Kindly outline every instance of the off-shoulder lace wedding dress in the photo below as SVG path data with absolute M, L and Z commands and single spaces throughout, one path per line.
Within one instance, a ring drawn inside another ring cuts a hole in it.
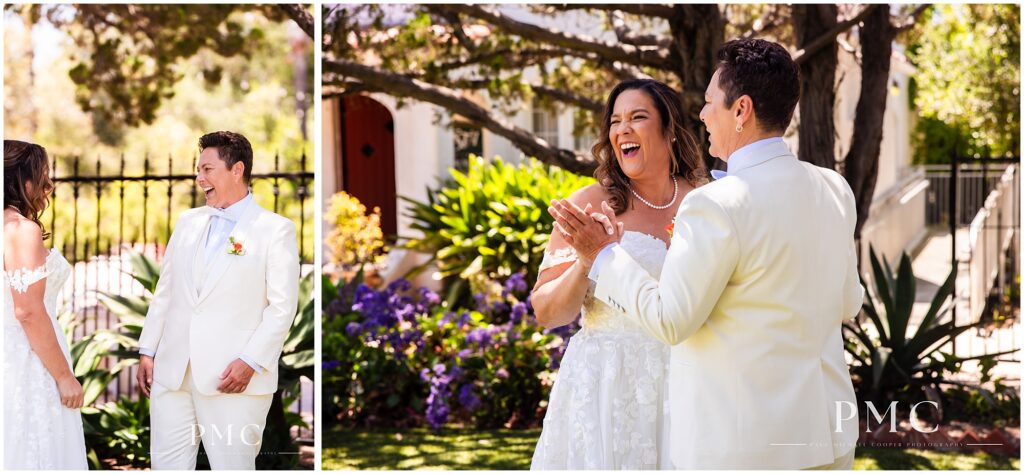
M 30 285 L 46 278 L 44 304 L 63 352 L 70 366 L 71 360 L 65 334 L 56 319 L 57 300 L 60 290 L 70 275 L 71 266 L 58 251 L 52 250 L 39 268 L 4 271 L 4 387 L 3 423 L 4 427 L 4 468 L 21 470 L 64 469 L 88 470 L 81 415 L 80 411 L 62 406 L 56 382 L 31 348 L 25 333 L 14 314 L 13 292 L 25 292 Z
M 532 460 L 532 469 L 672 469 L 668 445 L 669 422 L 666 399 L 669 347 L 645 334 L 619 311 L 593 298 L 594 283 L 591 287 L 581 310 L 581 329 L 572 337 L 564 354 L 550 397 L 541 435 Z M 641 232 L 625 231 L 620 246 L 656 279 L 660 274 L 667 250 L 663 241 Z M 545 254 L 540 270 L 577 259 L 571 247 Z

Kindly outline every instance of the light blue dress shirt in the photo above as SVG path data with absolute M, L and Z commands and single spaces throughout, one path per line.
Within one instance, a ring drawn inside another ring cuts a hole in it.
M 783 142 L 783 137 L 771 137 L 750 143 L 733 152 L 726 161 L 727 165 L 727 171 L 715 170 L 710 171 L 712 177 L 716 180 L 726 177 L 731 169 L 736 171 L 758 165 L 774 157 L 763 153 L 764 148 L 770 145 Z M 612 243 L 605 246 L 598 254 L 588 274 L 588 278 L 597 283 L 601 267 L 618 243 Z
M 204 252 L 205 261 L 209 264 L 213 260 L 218 249 L 225 249 L 230 235 L 238 221 L 255 199 L 250 191 L 244 198 L 213 215 L 206 241 Z M 264 368 L 243 354 L 237 357 L 253 368 L 258 373 L 262 373 Z M 155 357 L 155 351 L 147 348 L 139 348 L 139 354 Z

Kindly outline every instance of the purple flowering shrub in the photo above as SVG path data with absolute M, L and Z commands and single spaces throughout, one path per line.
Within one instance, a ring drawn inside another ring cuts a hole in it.
M 509 277 L 493 295 L 475 295 L 476 308 L 449 308 L 437 294 L 425 288 L 414 289 L 402 279 L 377 290 L 355 281 L 336 287 L 325 282 L 323 338 L 325 413 L 350 426 L 411 426 L 427 424 L 435 428 L 451 423 L 482 428 L 538 426 L 544 414 L 541 402 L 548 398 L 553 376 L 575 325 L 550 331 L 536 325 L 525 275 L 518 273 Z

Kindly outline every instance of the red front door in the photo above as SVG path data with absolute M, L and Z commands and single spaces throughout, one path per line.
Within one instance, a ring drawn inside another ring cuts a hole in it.
M 359 200 L 370 210 L 376 207 L 380 208 L 382 229 L 386 237 L 397 234 L 397 203 L 394 140 L 394 122 L 390 112 L 385 106 L 369 97 L 358 95 L 345 95 L 340 102 L 341 129 L 343 148 L 341 163 L 343 176 L 342 189 Z

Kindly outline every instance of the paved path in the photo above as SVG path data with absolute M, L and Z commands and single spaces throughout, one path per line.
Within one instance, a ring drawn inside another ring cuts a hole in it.
M 938 232 L 930 236 L 916 256 L 912 258 L 914 271 L 917 278 L 917 290 L 910 331 L 915 329 L 925 315 L 938 288 L 945 280 L 951 270 L 951 247 L 952 241 L 950 233 L 946 230 Z M 963 356 L 998 352 L 1020 347 L 1021 338 L 1019 318 L 1012 326 L 993 330 L 969 330 L 957 337 L 957 354 Z M 957 307 L 958 319 L 962 322 L 967 313 L 968 279 L 966 264 L 961 264 L 957 277 L 956 290 L 960 300 Z M 1007 378 L 1007 382 L 1020 386 L 1020 362 L 1001 362 L 993 370 L 993 375 Z M 979 377 L 978 364 L 971 362 L 964 364 L 964 370 L 957 378 L 966 381 L 977 381 Z M 967 251 L 967 228 L 957 230 L 957 243 L 958 253 L 962 254 Z M 1001 358 L 1020 360 L 1022 355 L 1018 352 Z M 951 352 L 952 346 L 948 345 L 942 348 L 942 352 Z

